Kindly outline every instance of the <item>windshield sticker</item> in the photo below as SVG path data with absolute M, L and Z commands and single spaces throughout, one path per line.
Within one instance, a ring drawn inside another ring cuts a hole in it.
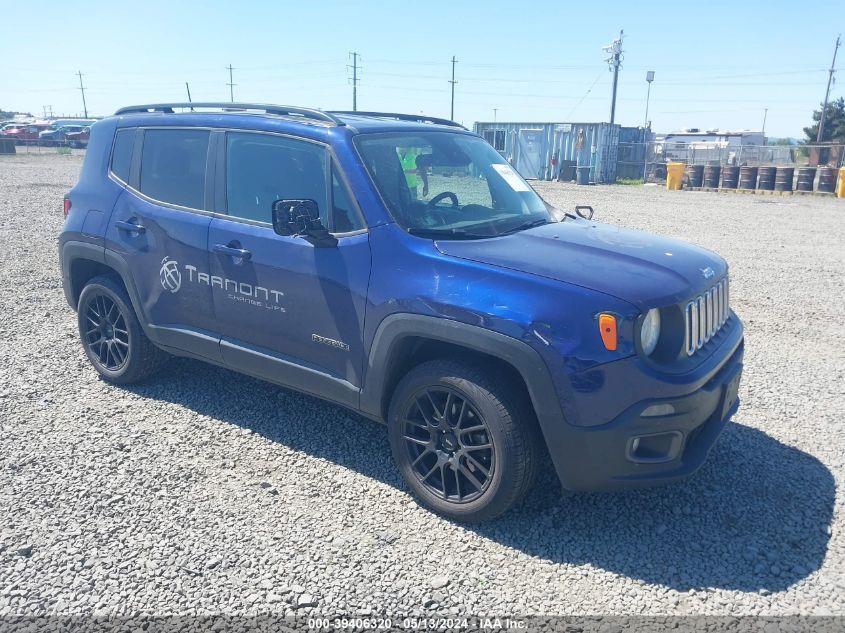
M 492 168 L 498 173 L 513 190 L 517 192 L 530 191 L 529 187 L 512 168 L 510 165 L 504 164 L 492 164 Z

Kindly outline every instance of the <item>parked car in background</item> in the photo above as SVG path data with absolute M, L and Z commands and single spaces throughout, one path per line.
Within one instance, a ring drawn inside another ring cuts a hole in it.
M 87 147 L 90 136 L 90 127 L 86 126 L 77 131 L 66 132 L 65 139 L 70 147 L 77 148 L 83 148 Z
M 4 136 L 8 137 L 9 136 L 16 138 L 19 144 L 24 143 L 31 143 L 39 140 L 39 133 L 49 128 L 49 124 L 44 124 L 22 124 L 3 131 Z
M 78 125 L 66 125 L 54 128 L 49 128 L 40 132 L 38 139 L 40 145 L 56 145 L 63 144 L 67 139 L 67 134 L 81 132 L 84 128 L 84 126 Z

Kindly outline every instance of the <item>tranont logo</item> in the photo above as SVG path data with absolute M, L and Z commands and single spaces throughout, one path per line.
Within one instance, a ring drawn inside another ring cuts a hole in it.
M 178 262 L 169 259 L 169 257 L 165 257 L 162 261 L 160 272 L 160 280 L 164 289 L 172 293 L 176 293 L 181 287 L 181 273 L 178 267 Z

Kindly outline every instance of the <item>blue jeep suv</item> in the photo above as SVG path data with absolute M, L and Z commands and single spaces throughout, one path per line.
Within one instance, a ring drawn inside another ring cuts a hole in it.
M 729 302 L 728 267 L 721 257 L 690 244 L 592 221 L 586 213 L 571 214 L 548 206 L 487 142 L 449 120 L 385 113 L 336 112 L 253 104 L 191 104 L 130 106 L 94 124 L 79 181 L 67 195 L 60 253 L 65 297 L 77 311 L 82 347 L 103 379 L 122 385 L 151 377 L 172 354 L 199 359 L 323 398 L 386 424 L 393 457 L 408 486 L 425 506 L 462 522 L 490 519 L 512 507 L 531 487 L 548 453 L 564 489 L 575 491 L 619 489 L 675 481 L 696 471 L 736 409 L 743 354 L 743 329 Z

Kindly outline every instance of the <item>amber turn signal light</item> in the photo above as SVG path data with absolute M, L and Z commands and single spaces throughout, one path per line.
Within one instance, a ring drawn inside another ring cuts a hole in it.
M 603 343 L 607 350 L 614 351 L 617 349 L 617 323 L 614 315 L 606 313 L 601 313 L 598 318 L 598 322 L 600 333 Z

